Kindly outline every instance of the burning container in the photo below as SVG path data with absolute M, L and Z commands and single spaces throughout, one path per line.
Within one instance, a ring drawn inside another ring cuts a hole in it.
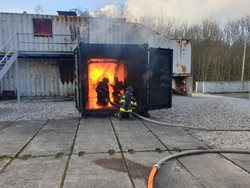
M 134 94 L 137 100 L 138 106 L 135 111 L 141 114 L 147 114 L 148 110 L 153 109 L 170 108 L 172 105 L 172 76 L 173 50 L 160 48 L 149 48 L 147 44 L 88 44 L 80 42 L 74 52 L 75 62 L 75 84 L 76 106 L 79 111 L 84 117 L 88 115 L 104 115 L 113 114 L 117 109 L 117 99 L 119 95 L 124 93 L 126 87 L 133 86 L 134 90 Z M 100 101 L 100 97 L 98 94 L 98 86 L 104 79 L 108 79 L 108 86 L 109 94 L 106 101 Z

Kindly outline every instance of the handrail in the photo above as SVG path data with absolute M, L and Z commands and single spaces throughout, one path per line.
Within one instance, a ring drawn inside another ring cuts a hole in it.
M 16 31 L 7 41 L 0 49 L 1 52 L 3 50 L 5 46 L 7 46 L 10 41 L 17 35 Z
M 0 47 L 0 54 L 1 52 L 0 63 L 1 67 L 0 68 L 0 80 L 4 77 L 7 72 L 16 61 L 17 63 L 17 59 L 20 53 L 20 51 L 50 51 L 54 52 L 63 51 L 72 51 L 76 44 L 78 40 L 77 35 L 63 34 L 53 34 L 49 36 L 36 36 L 32 33 L 21 33 L 15 32 L 4 44 L 4 45 Z M 16 70 L 16 78 L 17 96 L 17 100 L 19 104 L 20 98 L 18 85 L 18 70 Z M 19 66 L 16 63 L 17 67 Z
M 3 63 L 5 60 L 7 64 L 8 59 L 7 59 L 9 55 L 13 55 L 15 53 L 11 54 L 14 50 L 14 52 L 17 51 L 18 40 L 17 39 L 17 33 L 15 32 L 7 41 L 2 47 L 1 46 L 0 52 L 3 52 L 4 56 L 0 59 L 0 64 L 4 64 Z M 9 46 L 7 49 L 8 44 Z
M 52 34 L 49 36 L 71 36 L 73 35 L 67 34 Z M 34 36 L 34 33 L 22 33 L 19 32 L 15 34 L 22 35 L 30 35 Z M 39 36 L 38 35 L 38 37 L 39 37 Z
M 17 36 L 19 48 L 20 51 L 70 51 L 68 50 L 72 51 L 72 50 L 77 43 L 78 39 L 77 40 L 77 36 L 70 34 L 53 34 L 49 36 L 35 36 L 34 33 L 17 33 Z
M 50 44 L 59 45 L 65 44 L 68 45 L 72 45 L 76 44 L 76 41 L 72 40 L 72 35 L 68 34 L 52 34 L 50 38 L 49 36 L 50 41 L 42 41 L 44 40 L 48 40 L 45 38 L 37 36 L 33 37 L 34 35 L 34 33 L 21 33 L 15 32 L 5 43 L 0 49 L 0 52 L 5 52 L 10 50 L 5 49 L 7 45 L 11 43 L 15 37 L 16 42 L 15 40 L 14 46 L 18 46 L 20 44 L 27 44 L 48 45 L 46 44 L 52 45 Z M 32 38 L 22 38 L 18 36 L 32 36 Z M 65 42 L 65 38 L 60 40 L 60 37 L 68 37 Z M 12 46 L 11 45 L 11 50 L 13 50 Z M 34 46 L 37 47 L 39 46 Z M 59 40 L 58 38 L 59 36 Z M 72 41 L 69 41 L 70 40 Z
M 51 40 L 49 41 L 42 41 L 47 38 L 44 38 L 37 36 L 37 38 L 33 38 L 34 34 L 35 33 L 21 33 L 15 32 L 5 43 L 0 49 L 0 52 L 4 52 L 1 54 L 3 55 L 0 60 L 0 64 L 2 64 L 9 56 L 13 54 L 17 51 L 22 50 L 17 48 L 20 46 L 18 45 L 23 44 L 38 44 L 34 47 L 39 47 L 38 45 L 61 45 L 73 45 L 77 43 L 73 41 L 75 40 L 74 39 L 72 40 L 72 35 L 68 34 L 52 34 L 49 39 Z M 18 36 L 32 36 L 32 38 L 22 38 Z M 63 38 L 61 40 L 55 37 L 70 37 L 67 39 Z M 49 52 L 51 50 L 49 46 L 48 49 Z M 8 44 L 10 46 L 7 48 Z M 70 39 L 72 42 L 69 42 Z M 53 49 L 53 51 L 57 51 L 55 50 Z M 28 46 L 24 47 L 27 48 L 27 47 Z
M 49 43 L 47 42 L 18 42 L 18 44 L 47 44 Z M 56 45 L 59 44 L 76 44 L 73 42 L 65 42 L 61 43 L 57 42 L 53 42 L 48 44 L 56 44 Z

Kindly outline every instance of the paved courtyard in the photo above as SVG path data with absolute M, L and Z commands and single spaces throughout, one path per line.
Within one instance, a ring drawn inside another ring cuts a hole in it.
M 98 118 L 91 118 L 81 119 L 77 118 L 41 120 L 13 121 L 14 122 L 0 122 L 0 188 L 29 188 L 42 187 L 50 188 L 54 187 L 63 188 L 95 187 L 108 188 L 112 187 L 116 188 L 120 187 L 133 188 L 145 188 L 148 176 L 151 169 L 152 165 L 164 157 L 180 151 L 187 150 L 204 149 L 208 148 L 206 144 L 200 142 L 184 131 L 178 128 L 173 128 L 154 124 L 142 121 L 138 119 L 134 120 L 126 120 L 120 121 L 111 117 L 102 117 Z M 171 161 L 162 166 L 155 180 L 155 187 L 184 188 L 190 187 L 195 188 L 234 188 L 249 187 L 250 183 L 250 159 L 249 155 L 243 154 L 204 154 L 202 155 L 190 156 Z

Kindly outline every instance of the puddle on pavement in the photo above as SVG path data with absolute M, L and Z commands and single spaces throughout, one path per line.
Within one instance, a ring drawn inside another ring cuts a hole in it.
M 126 159 L 127 164 L 132 177 L 144 180 L 146 184 L 146 182 L 151 169 L 151 167 L 142 165 L 138 163 L 136 163 L 130 160 Z M 127 171 L 124 163 L 122 159 L 118 158 L 113 158 L 111 159 L 101 159 L 95 160 L 95 163 L 100 166 L 104 167 L 104 168 L 113 170 L 119 172 L 123 172 L 127 173 Z

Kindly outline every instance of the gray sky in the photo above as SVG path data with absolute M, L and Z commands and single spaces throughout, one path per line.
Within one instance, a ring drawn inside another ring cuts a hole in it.
M 250 15 L 250 0 L 126 0 L 126 4 L 131 14 L 139 16 L 145 14 L 153 16 L 159 16 L 175 18 L 180 21 L 185 21 L 190 24 L 194 23 L 198 23 L 205 17 L 211 17 L 222 23 L 230 19 L 236 19 L 242 16 Z

